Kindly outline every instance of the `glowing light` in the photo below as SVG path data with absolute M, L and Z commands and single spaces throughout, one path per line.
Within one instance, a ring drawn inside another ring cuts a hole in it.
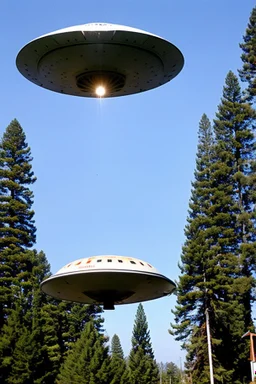
M 95 91 L 97 96 L 100 97 L 104 97 L 104 96 L 106 92 L 106 91 L 105 87 L 100 85 L 99 87 L 98 85 Z

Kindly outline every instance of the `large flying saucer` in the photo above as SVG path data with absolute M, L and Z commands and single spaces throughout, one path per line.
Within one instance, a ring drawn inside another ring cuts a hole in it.
M 91 23 L 58 30 L 35 39 L 23 47 L 17 56 L 16 65 L 23 76 L 32 82 L 47 89 L 65 94 L 86 97 L 112 97 L 133 94 L 149 90 L 165 84 L 178 75 L 184 64 L 183 55 L 177 47 L 162 38 L 142 30 L 120 25 L 101 23 Z
M 95 256 L 88 258 L 83 258 L 70 263 L 59 270 L 56 274 L 45 280 L 41 284 L 42 291 L 51 296 L 58 299 L 89 304 L 99 304 L 104 306 L 104 309 L 114 309 L 114 305 L 134 303 L 155 299 L 169 295 L 175 290 L 175 286 L 174 282 L 162 275 L 151 265 L 144 261 L 135 258 L 119 256 L 108 255 L 106 256 Z

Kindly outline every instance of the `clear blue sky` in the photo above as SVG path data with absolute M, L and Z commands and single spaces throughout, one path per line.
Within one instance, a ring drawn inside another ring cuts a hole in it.
M 2 0 L 0 11 L 1 29 L 0 130 L 1 136 L 11 119 L 17 118 L 25 131 L 34 158 L 33 168 L 38 180 L 34 187 L 37 234 L 37 249 L 45 252 L 54 273 L 68 262 L 78 258 L 101 254 L 128 255 L 146 260 L 154 265 L 159 271 L 173 279 L 177 279 L 179 272 L 177 265 L 180 257 L 196 154 L 198 123 L 203 113 L 213 118 L 220 99 L 226 74 L 230 69 L 235 72 L 241 66 L 239 46 L 254 4 L 254 0 L 194 0 L 166 0 L 86 1 L 46 0 L 39 2 L 32 1 Z M 16 69 L 15 62 L 16 56 L 21 47 L 31 40 L 43 34 L 62 28 L 90 22 L 105 22 L 121 24 L 145 30 L 163 37 L 178 46 L 185 56 L 185 66 L 182 72 L 171 82 L 154 90 L 137 95 L 108 100 L 82 99 L 51 92 L 40 88 L 24 79 Z M 175 305 L 175 296 L 144 303 L 156 357 L 158 361 L 172 361 L 179 365 L 182 354 L 179 344 L 168 334 L 169 323 L 174 319 L 170 311 Z M 105 313 L 105 327 L 110 338 L 115 333 L 119 334 L 125 354 L 129 354 L 132 329 L 137 305 L 117 307 L 114 312 Z

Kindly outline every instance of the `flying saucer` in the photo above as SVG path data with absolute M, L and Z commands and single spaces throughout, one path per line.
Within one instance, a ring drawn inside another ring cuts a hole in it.
M 183 55 L 177 47 L 162 38 L 142 30 L 120 25 L 101 23 L 91 23 L 62 29 L 42 36 L 25 45 L 18 54 L 16 62 L 18 69 L 25 78 L 38 85 L 47 89 L 65 94 L 86 97 L 112 97 L 133 94 L 149 90 L 165 84 L 178 75 L 184 64 Z
M 169 295 L 175 290 L 175 284 L 171 280 L 161 274 L 151 265 L 144 261 L 129 257 L 108 255 L 106 256 L 96 256 L 88 258 L 83 258 L 70 263 L 59 270 L 56 274 L 45 280 L 41 284 L 42 291 L 51 296 L 58 299 L 89 304 L 99 304 L 104 306 L 104 309 L 114 309 L 114 305 L 134 303 L 155 299 Z

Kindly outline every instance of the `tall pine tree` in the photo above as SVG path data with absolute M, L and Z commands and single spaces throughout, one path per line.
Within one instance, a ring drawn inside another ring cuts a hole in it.
M 7 319 L 8 313 L 11 309 L 20 289 L 25 289 L 26 283 L 29 278 L 29 274 L 32 269 L 31 254 L 26 250 L 35 244 L 35 236 L 36 230 L 33 219 L 34 213 L 32 209 L 33 199 L 33 194 L 29 187 L 36 179 L 33 172 L 31 163 L 32 159 L 30 149 L 26 142 L 26 137 L 24 132 L 17 120 L 13 120 L 7 128 L 0 143 L 0 251 L 1 255 L 0 264 L 0 330 Z
M 256 247 L 255 209 L 254 208 L 256 200 L 255 188 L 256 176 L 256 144 L 254 136 L 254 132 L 256 115 L 249 103 L 245 103 L 242 98 L 240 85 L 236 76 L 230 71 L 226 78 L 226 83 L 223 90 L 223 97 L 214 121 L 214 130 L 216 139 L 215 154 L 215 169 L 217 170 L 215 183 L 218 178 L 223 186 L 218 186 L 224 193 L 232 197 L 234 207 L 232 212 L 233 216 L 232 228 L 235 239 L 229 247 L 238 258 L 240 281 L 244 276 L 244 293 L 241 297 L 241 304 L 244 308 L 245 322 L 249 328 L 252 324 L 252 308 L 251 308 L 253 297 L 253 271 L 255 271 L 256 261 L 255 255 Z M 226 175 L 224 170 L 223 175 L 219 174 L 226 167 Z
M 183 340 L 188 353 L 187 363 L 192 372 L 193 379 L 200 383 L 209 382 L 209 367 L 207 355 L 205 312 L 209 313 L 215 377 L 216 382 L 241 383 L 248 373 L 245 344 L 241 342 L 241 336 L 246 329 L 252 325 L 251 316 L 251 305 L 253 281 L 252 270 L 254 264 L 253 253 L 255 246 L 253 199 L 250 189 L 253 170 L 252 164 L 255 158 L 252 128 L 254 113 L 249 104 L 243 103 L 238 81 L 234 73 L 228 72 L 222 98 L 214 123 L 215 143 L 208 134 L 210 125 L 204 115 L 200 123 L 197 161 L 187 226 L 185 231 L 186 237 L 181 259 L 181 274 L 178 286 L 178 303 L 175 313 L 176 324 L 171 327 L 178 340 Z
M 50 267 L 43 252 L 38 253 L 30 249 L 36 241 L 36 230 L 33 217 L 34 213 L 32 209 L 33 199 L 33 194 L 29 187 L 34 183 L 36 179 L 32 170 L 32 163 L 31 151 L 26 141 L 25 133 L 17 120 L 13 120 L 7 128 L 0 143 L 0 279 L 0 381 L 4 383 L 15 383 L 32 382 L 36 384 L 43 383 L 53 383 L 59 369 L 60 352 L 59 341 L 57 337 L 58 318 L 51 315 L 56 312 L 56 302 L 52 306 L 53 301 L 41 293 L 39 286 L 41 281 L 50 274 Z M 48 308 L 53 308 L 52 314 Z M 45 370 L 46 365 L 49 370 Z
M 124 358 L 123 350 L 120 341 L 119 337 L 115 334 L 112 339 L 111 342 L 111 357 L 110 368 L 112 380 L 111 380 L 110 384 L 128 384 L 129 382 L 129 377 L 125 359 Z
M 180 267 L 181 273 L 177 287 L 177 304 L 175 312 L 174 310 L 176 325 L 173 323 L 171 333 L 175 335 L 177 340 L 183 341 L 183 346 L 187 351 L 187 367 L 193 371 L 193 379 L 198 382 L 204 383 L 209 382 L 209 366 L 207 350 L 207 343 L 205 327 L 205 310 L 210 307 L 210 293 L 207 294 L 206 284 L 209 284 L 212 278 L 214 264 L 211 259 L 215 256 L 215 252 L 212 248 L 211 239 L 216 231 L 213 227 L 213 221 L 209 214 L 212 207 L 211 197 L 213 194 L 213 190 L 211 181 L 212 177 L 212 172 L 211 168 L 213 160 L 213 135 L 211 125 L 208 117 L 204 114 L 201 119 L 199 124 L 197 157 L 196 160 L 195 180 L 192 184 L 191 198 L 189 204 L 189 214 L 187 220 L 188 223 L 185 229 L 186 240 L 182 250 Z
M 215 350 L 226 369 L 232 370 L 232 381 L 242 382 L 248 375 L 248 352 L 245 348 L 245 343 L 241 343 L 241 334 L 253 326 L 252 321 L 252 306 L 254 284 L 253 273 L 255 269 L 255 233 L 255 214 L 254 210 L 255 196 L 252 192 L 252 186 L 255 179 L 255 160 L 256 156 L 254 135 L 255 113 L 250 104 L 243 101 L 240 87 L 237 77 L 230 71 L 227 76 L 223 92 L 223 96 L 214 121 L 214 128 L 216 140 L 214 172 L 213 177 L 216 186 L 218 182 L 218 194 L 214 196 L 221 206 L 216 209 L 217 217 L 222 218 L 222 230 L 218 237 L 218 252 L 221 256 L 224 267 L 226 259 L 236 258 L 237 267 L 230 271 L 229 277 L 233 277 L 234 281 L 227 293 L 223 298 L 222 311 L 225 305 L 230 306 L 229 301 L 233 301 L 232 313 L 226 312 L 219 327 L 219 339 L 223 341 Z M 227 356 L 223 346 L 228 347 L 233 351 Z M 222 330 L 220 325 L 224 326 Z
M 135 320 L 133 331 L 132 342 L 132 348 L 129 357 L 129 364 L 130 378 L 131 384 L 153 384 L 159 382 L 159 372 L 158 367 L 154 359 L 154 355 L 153 350 L 151 344 L 150 333 L 148 329 L 148 325 L 145 313 L 142 304 L 139 304 L 136 315 Z

